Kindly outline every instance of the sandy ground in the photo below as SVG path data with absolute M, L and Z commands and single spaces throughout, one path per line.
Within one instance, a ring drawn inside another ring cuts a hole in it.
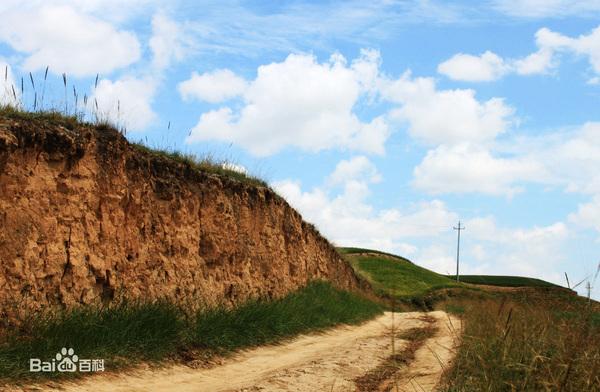
M 407 329 L 427 327 L 427 323 L 421 319 L 426 314 L 434 318 L 437 333 L 425 342 L 415 353 L 415 357 L 409 366 L 396 374 L 393 391 L 432 391 L 438 383 L 443 370 L 451 360 L 457 343 L 456 338 L 460 325 L 459 320 L 440 311 L 426 313 L 414 312 L 404 313 L 386 313 L 378 318 L 358 326 L 347 326 L 335 328 L 324 333 L 301 336 L 280 345 L 261 347 L 239 353 L 226 359 L 222 365 L 206 369 L 195 369 L 183 366 L 174 366 L 162 369 L 148 369 L 132 371 L 125 374 L 99 374 L 74 383 L 61 384 L 60 389 L 37 386 L 29 390 L 133 392 L 140 391 L 191 391 L 206 392 L 233 391 L 237 392 L 278 391 L 312 392 L 317 391 L 355 391 L 355 379 L 375 368 L 392 354 L 392 325 L 395 337 Z M 395 352 L 401 351 L 407 341 L 395 340 Z
M 449 316 L 443 312 L 433 312 L 428 313 L 435 318 L 438 330 L 434 336 L 426 341 L 424 345 L 416 351 L 414 361 L 411 362 L 408 368 L 405 372 L 401 372 L 396 380 L 394 391 L 402 392 L 415 391 L 434 391 L 440 380 L 441 373 L 450 365 L 455 353 L 455 349 L 460 345 L 459 339 L 462 328 L 462 324 L 460 319 L 453 316 Z

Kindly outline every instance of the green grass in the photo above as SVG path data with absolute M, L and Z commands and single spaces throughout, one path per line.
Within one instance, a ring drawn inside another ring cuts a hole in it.
M 80 125 L 91 125 L 81 120 L 81 116 L 73 114 L 66 114 L 57 110 L 33 111 L 24 110 L 8 105 L 0 105 L 0 116 L 16 120 L 43 121 L 52 124 L 56 124 L 64 126 L 69 129 L 72 129 Z
M 391 258 L 386 256 L 364 256 L 347 252 L 346 256 L 357 273 L 365 277 L 373 286 L 375 290 L 393 297 L 400 299 L 408 299 L 420 297 L 437 289 L 463 286 L 443 275 L 438 274 L 424 268 L 418 266 L 402 258 L 394 256 Z
M 466 283 L 510 287 L 561 287 L 559 286 L 539 279 L 516 276 L 507 276 L 485 275 L 460 275 L 460 281 Z M 452 275 L 447 277 L 452 278 Z
M 0 383 L 44 377 L 54 377 L 67 376 L 63 373 L 32 373 L 28 372 L 30 357 L 49 361 L 63 347 L 72 347 L 80 358 L 105 358 L 105 368 L 110 370 L 144 361 L 158 361 L 166 359 L 178 359 L 182 353 L 200 351 L 205 354 L 226 353 L 234 350 L 277 341 L 299 334 L 331 327 L 340 324 L 354 324 L 371 318 L 383 312 L 381 306 L 358 295 L 337 289 L 324 282 L 317 281 L 280 299 L 272 301 L 251 301 L 232 309 L 221 308 L 202 311 L 189 315 L 180 308 L 168 302 L 139 303 L 125 302 L 107 307 L 82 307 L 58 314 L 36 317 L 25 324 L 23 329 L 9 332 L 0 345 Z
M 209 155 L 201 157 L 194 154 L 181 152 L 176 150 L 155 148 L 151 148 L 140 142 L 131 143 L 132 147 L 147 154 L 158 157 L 163 157 L 170 160 L 185 164 L 196 170 L 213 174 L 223 177 L 234 179 L 241 182 L 251 184 L 257 186 L 269 188 L 269 185 L 263 180 L 255 176 L 242 172 L 228 168 L 230 162 L 226 160 L 218 160 Z
M 304 289 L 289 295 L 282 300 L 270 302 L 250 302 L 233 312 L 222 308 L 198 314 L 191 339 L 195 346 L 215 350 L 233 350 L 238 348 L 269 343 L 310 330 L 324 329 L 340 323 L 354 324 L 373 317 L 381 312 L 382 308 L 373 302 L 351 293 L 335 289 L 325 282 L 316 282 Z

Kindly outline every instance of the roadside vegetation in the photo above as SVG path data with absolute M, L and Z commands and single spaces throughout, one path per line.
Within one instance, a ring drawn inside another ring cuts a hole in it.
M 105 307 L 83 307 L 60 313 L 35 316 L 18 330 L 8 331 L 0 345 L 0 385 L 4 382 L 31 381 L 36 378 L 66 377 L 65 373 L 29 373 L 29 358 L 39 358 L 44 361 L 50 361 L 62 347 L 74 348 L 79 358 L 104 359 L 108 371 L 142 362 L 158 362 L 166 360 L 181 360 L 190 361 L 202 358 L 206 359 L 216 354 L 224 355 L 235 350 L 278 341 L 303 333 L 320 330 L 341 324 L 356 324 L 379 315 L 383 310 L 381 306 L 359 295 L 337 289 L 325 282 L 315 281 L 303 288 L 280 299 L 270 301 L 258 300 L 247 302 L 233 309 L 223 307 L 198 311 L 190 314 L 185 310 L 171 303 L 163 301 L 148 303 L 123 302 Z
M 493 391 L 600 391 L 600 304 L 561 290 L 539 291 L 534 289 L 498 294 L 485 300 L 471 300 L 453 301 L 443 305 L 442 309 L 462 314 L 464 325 L 462 341 L 452 368 L 446 372 L 443 392 Z

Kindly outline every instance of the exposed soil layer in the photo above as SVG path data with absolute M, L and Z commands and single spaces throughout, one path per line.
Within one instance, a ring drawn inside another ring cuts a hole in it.
M 188 164 L 134 147 L 118 132 L 107 127 L 52 123 L 47 121 L 0 117 L 0 320 L 7 323 L 24 319 L 37 309 L 55 306 L 63 307 L 111 301 L 119 296 L 148 299 L 165 297 L 177 301 L 235 304 L 252 297 L 277 298 L 315 279 L 326 279 L 343 288 L 356 288 L 361 284 L 350 267 L 323 237 L 280 197 L 269 188 L 197 170 Z

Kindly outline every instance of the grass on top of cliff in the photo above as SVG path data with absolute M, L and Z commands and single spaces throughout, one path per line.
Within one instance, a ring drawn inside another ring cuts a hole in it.
M 198 156 L 194 154 L 181 152 L 177 150 L 155 148 L 151 148 L 140 142 L 134 142 L 130 144 L 138 150 L 153 156 L 162 157 L 187 165 L 196 170 L 206 172 L 233 179 L 246 183 L 258 186 L 269 188 L 269 185 L 263 180 L 256 176 L 249 174 L 246 169 L 227 160 L 221 160 L 215 159 L 212 155 Z
M 36 379 L 77 376 L 83 373 L 33 373 L 29 371 L 29 358 L 39 358 L 44 361 L 51 361 L 62 348 L 73 348 L 80 359 L 104 359 L 106 372 L 141 362 L 152 362 L 164 360 L 187 360 L 230 352 L 237 349 L 275 342 L 303 333 L 327 328 L 340 324 L 355 324 L 374 317 L 383 311 L 381 306 L 356 294 L 337 289 L 325 282 L 316 281 L 278 300 L 257 300 L 246 302 L 233 309 L 219 308 L 197 312 L 191 315 L 169 302 L 137 303 L 123 302 L 109 307 L 82 307 L 59 314 L 34 317 L 19 330 L 11 331 L 0 345 L 0 384 L 32 381 Z
M 171 149 L 163 148 L 153 148 L 146 145 L 141 142 L 129 142 L 134 149 L 152 157 L 164 158 L 171 161 L 184 164 L 195 170 L 213 174 L 256 186 L 269 187 L 267 183 L 259 177 L 249 174 L 246 169 L 225 159 L 217 159 L 210 155 L 200 156 L 190 153 L 186 153 Z M 0 105 L 0 117 L 21 121 L 30 121 L 43 122 L 50 125 L 60 125 L 75 132 L 79 126 L 93 127 L 100 132 L 110 130 L 114 132 L 124 133 L 125 131 L 105 120 L 97 118 L 94 122 L 84 122 L 82 113 L 68 114 L 57 110 L 31 111 L 25 110 L 8 105 Z

